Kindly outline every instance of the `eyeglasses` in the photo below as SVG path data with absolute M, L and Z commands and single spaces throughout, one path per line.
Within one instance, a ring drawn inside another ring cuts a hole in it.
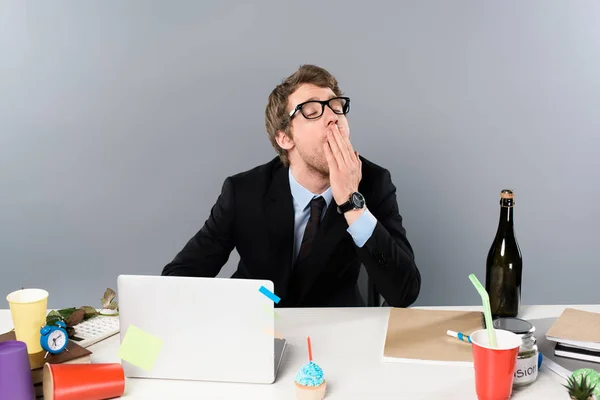
M 306 119 L 317 119 L 322 116 L 326 105 L 337 115 L 345 115 L 349 112 L 350 102 L 350 98 L 346 97 L 335 97 L 325 101 L 311 100 L 298 104 L 289 114 L 291 120 L 299 110 Z

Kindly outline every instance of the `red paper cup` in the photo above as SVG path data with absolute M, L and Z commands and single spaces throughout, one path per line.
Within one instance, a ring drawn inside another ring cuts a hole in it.
M 120 363 L 108 364 L 50 364 L 46 363 L 44 367 L 43 376 L 43 391 L 45 400 L 102 400 L 120 397 L 124 392 L 125 380 L 123 368 Z
M 517 357 L 522 340 L 519 336 L 511 332 L 504 330 L 495 329 L 497 341 L 497 346 L 492 349 L 489 344 L 487 331 L 485 329 L 473 332 L 470 336 L 472 343 L 472 349 L 474 365 L 476 393 L 479 400 L 504 400 L 509 399 L 512 393 L 513 375 L 515 370 Z

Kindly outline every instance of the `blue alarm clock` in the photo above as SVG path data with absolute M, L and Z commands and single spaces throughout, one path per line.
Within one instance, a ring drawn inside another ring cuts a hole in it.
M 47 352 L 46 355 L 47 356 L 49 352 L 51 354 L 58 354 L 65 350 L 67 346 L 68 342 L 68 335 L 66 329 L 66 324 L 62 321 L 57 321 L 54 326 L 47 325 L 43 327 L 40 331 L 41 335 L 40 340 L 41 347 Z

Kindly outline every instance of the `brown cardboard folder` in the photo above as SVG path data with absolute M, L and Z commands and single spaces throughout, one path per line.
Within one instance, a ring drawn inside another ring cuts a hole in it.
M 484 327 L 483 312 L 402 308 L 391 308 L 389 313 L 388 324 L 383 354 L 383 362 L 408 362 L 438 364 L 451 364 L 459 366 L 472 366 L 472 350 L 470 345 L 446 334 L 448 330 L 459 332 L 468 335 Z

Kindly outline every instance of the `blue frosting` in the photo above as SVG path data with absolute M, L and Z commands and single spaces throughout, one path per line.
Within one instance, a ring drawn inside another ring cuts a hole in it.
M 299 385 L 309 386 L 313 387 L 321 385 L 324 381 L 324 375 L 322 369 L 312 361 L 304 365 L 303 365 L 296 375 L 295 380 Z

